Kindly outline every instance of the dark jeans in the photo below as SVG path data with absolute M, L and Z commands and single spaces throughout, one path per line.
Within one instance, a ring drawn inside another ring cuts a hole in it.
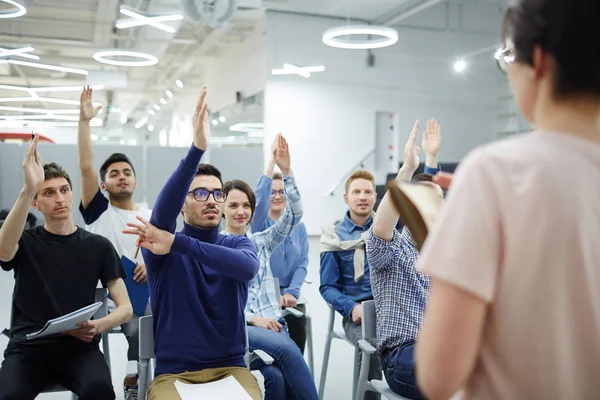
M 50 384 L 61 384 L 78 396 L 80 400 L 115 400 L 115 395 L 108 366 L 96 342 L 88 343 L 66 340 L 62 343 L 9 345 L 4 354 L 5 358 L 0 369 L 0 400 L 34 400 L 36 396 Z
M 415 371 L 414 348 L 415 344 L 414 341 L 410 341 L 397 347 L 387 354 L 381 361 L 386 380 L 391 390 L 400 395 L 409 399 L 422 400 L 427 398 L 418 390 L 417 385 Z
M 274 364 L 266 365 L 259 360 L 251 364 L 251 370 L 260 369 L 265 381 L 265 400 L 318 400 L 317 390 L 309 369 L 298 348 L 290 338 L 285 328 L 277 332 L 249 325 L 248 330 L 249 350 L 261 349 L 274 358 Z
M 294 315 L 289 315 L 284 318 L 287 324 L 290 337 L 296 344 L 300 350 L 302 354 L 304 354 L 306 342 L 307 335 L 306 328 L 306 319 L 305 315 L 299 318 L 292 316 Z M 293 308 L 305 314 L 306 312 L 306 308 L 304 304 L 300 304 Z
M 358 346 L 358 340 L 362 339 L 362 326 L 354 324 L 352 320 L 344 317 L 342 322 L 345 334 L 355 346 Z M 375 354 L 370 357 L 370 361 L 368 379 L 376 379 L 380 380 L 382 377 L 382 373 L 380 364 L 377 355 Z M 379 393 L 368 391 L 364 395 L 364 400 L 380 400 L 381 396 Z M 358 365 L 356 367 L 359 372 L 362 358 L 362 352 L 359 353 Z

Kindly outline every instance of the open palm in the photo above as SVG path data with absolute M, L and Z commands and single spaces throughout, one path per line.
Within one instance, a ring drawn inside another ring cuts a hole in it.
M 432 119 L 427 122 L 427 127 L 423 134 L 422 145 L 424 151 L 427 154 L 437 155 L 440 148 L 441 142 L 441 129 L 439 124 L 436 119 Z
M 208 119 L 208 112 L 206 100 L 207 90 L 206 86 L 203 86 L 192 120 L 193 124 L 193 140 L 194 144 L 198 149 L 205 150 L 208 148 L 210 136 L 210 125 Z
M 276 164 L 282 172 L 289 171 L 291 164 L 291 159 L 289 151 L 289 147 L 287 142 L 283 135 L 279 133 L 276 138 L 277 146 L 273 146 L 273 158 Z
M 44 170 L 41 162 L 41 158 L 37 150 L 37 146 L 39 138 L 39 134 L 36 134 L 27 150 L 22 166 L 24 175 L 25 186 L 36 191 L 39 186 L 44 180 Z
M 84 88 L 81 94 L 80 101 L 80 120 L 84 121 L 88 121 L 95 117 L 99 112 L 103 106 L 94 107 L 92 100 L 92 89 L 89 87 L 84 87 Z
M 153 225 L 147 220 L 142 217 L 138 216 L 136 217 L 141 223 L 128 222 L 127 225 L 130 228 L 123 230 L 124 234 L 139 235 L 137 245 L 145 248 L 156 255 L 163 255 L 169 253 L 174 239 L 174 235 L 167 231 L 158 228 Z

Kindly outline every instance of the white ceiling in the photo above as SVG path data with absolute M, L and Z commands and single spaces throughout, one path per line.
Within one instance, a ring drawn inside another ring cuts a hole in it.
M 119 6 L 124 5 L 156 15 L 181 11 L 181 0 L 29 0 L 25 17 L 0 20 L 0 47 L 14 48 L 32 45 L 40 63 L 59 65 L 96 72 L 125 74 L 127 81 L 126 87 L 103 90 L 95 93 L 95 99 L 115 112 L 104 112 L 101 116 L 106 127 L 121 125 L 120 119 L 126 115 L 131 125 L 148 115 L 147 111 L 163 97 L 169 101 L 150 119 L 168 124 L 171 112 L 178 104 L 195 101 L 198 87 L 203 83 L 203 74 L 208 64 L 228 54 L 233 54 L 245 46 L 256 46 L 263 34 L 265 9 L 283 12 L 303 13 L 380 22 L 391 19 L 401 10 L 433 0 L 237 0 L 238 9 L 226 25 L 216 29 L 203 22 L 196 24 L 185 21 L 168 22 L 177 32 L 172 34 L 150 27 L 139 27 L 127 29 L 115 29 L 116 20 L 125 17 L 119 13 Z M 0 64 L 0 85 L 15 85 L 28 87 L 82 85 L 87 81 L 85 76 L 62 72 L 44 70 L 23 66 Z M 116 67 L 98 63 L 91 56 L 96 52 L 107 47 L 147 52 L 159 58 L 160 62 L 155 66 L 140 68 Z M 0 125 L 3 116 L 32 115 L 19 110 L 6 110 L 1 107 L 40 108 L 51 110 L 66 109 L 73 113 L 78 109 L 76 104 L 69 105 L 26 101 L 7 102 L 0 100 Z M 78 101 L 79 92 L 46 92 L 38 96 Z M 29 93 L 0 88 L 0 98 L 29 97 Z M 452 0 L 464 2 L 491 2 L 495 4 L 503 0 Z M 249 112 L 252 118 L 258 118 L 261 112 L 254 107 Z M 172 100 L 163 95 L 167 88 L 176 94 Z M 185 82 L 184 89 L 174 86 L 175 78 Z

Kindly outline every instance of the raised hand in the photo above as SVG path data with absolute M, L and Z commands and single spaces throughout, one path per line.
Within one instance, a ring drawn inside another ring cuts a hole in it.
M 39 139 L 39 135 L 35 134 L 34 138 L 31 142 L 27 150 L 22 166 L 24 174 L 24 181 L 25 187 L 36 192 L 41 183 L 44 181 L 44 170 L 41 161 L 41 156 L 37 150 L 37 146 Z
M 210 135 L 210 125 L 208 119 L 208 108 L 205 100 L 206 100 L 207 91 L 206 86 L 203 86 L 200 95 L 192 120 L 193 124 L 193 143 L 197 148 L 205 151 L 208 147 Z
M 404 159 L 403 163 L 402 168 L 412 175 L 417 169 L 420 163 L 419 158 L 420 148 L 416 144 L 416 139 L 419 129 L 420 125 L 420 121 L 416 119 L 416 121 L 405 145 L 404 154 Z
M 425 153 L 431 155 L 437 156 L 441 143 L 441 129 L 439 123 L 434 119 L 430 119 L 427 123 L 427 127 L 423 134 L 422 147 Z
M 170 252 L 171 247 L 174 240 L 175 236 L 169 232 L 158 228 L 142 217 L 138 216 L 136 217 L 141 223 L 128 222 L 127 225 L 129 228 L 122 231 L 125 234 L 138 235 L 137 245 L 147 249 L 155 255 L 164 255 Z
M 291 172 L 291 162 L 288 143 L 282 134 L 279 132 L 275 139 L 277 142 L 277 147 L 273 146 L 273 158 L 276 164 L 281 171 L 283 175 L 289 175 Z
M 89 121 L 97 115 L 102 108 L 102 106 L 100 105 L 94 108 L 92 100 L 92 89 L 88 86 L 83 89 L 81 94 L 80 101 L 80 121 Z

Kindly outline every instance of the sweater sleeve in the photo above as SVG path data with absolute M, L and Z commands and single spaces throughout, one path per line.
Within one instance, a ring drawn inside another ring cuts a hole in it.
M 270 206 L 270 195 L 273 180 L 265 175 L 262 175 L 259 180 L 255 190 L 256 204 L 255 210 L 251 222 L 250 226 L 252 233 L 255 233 L 263 231 L 268 228 L 267 223 L 268 213 Z
M 206 266 L 230 278 L 241 281 L 249 281 L 257 274 L 259 267 L 259 262 L 255 246 L 252 241 L 244 237 L 235 238 L 237 241 L 235 248 L 231 248 L 204 242 L 177 232 L 171 248 L 171 252 L 177 252 L 185 255 L 191 259 L 201 261 Z

